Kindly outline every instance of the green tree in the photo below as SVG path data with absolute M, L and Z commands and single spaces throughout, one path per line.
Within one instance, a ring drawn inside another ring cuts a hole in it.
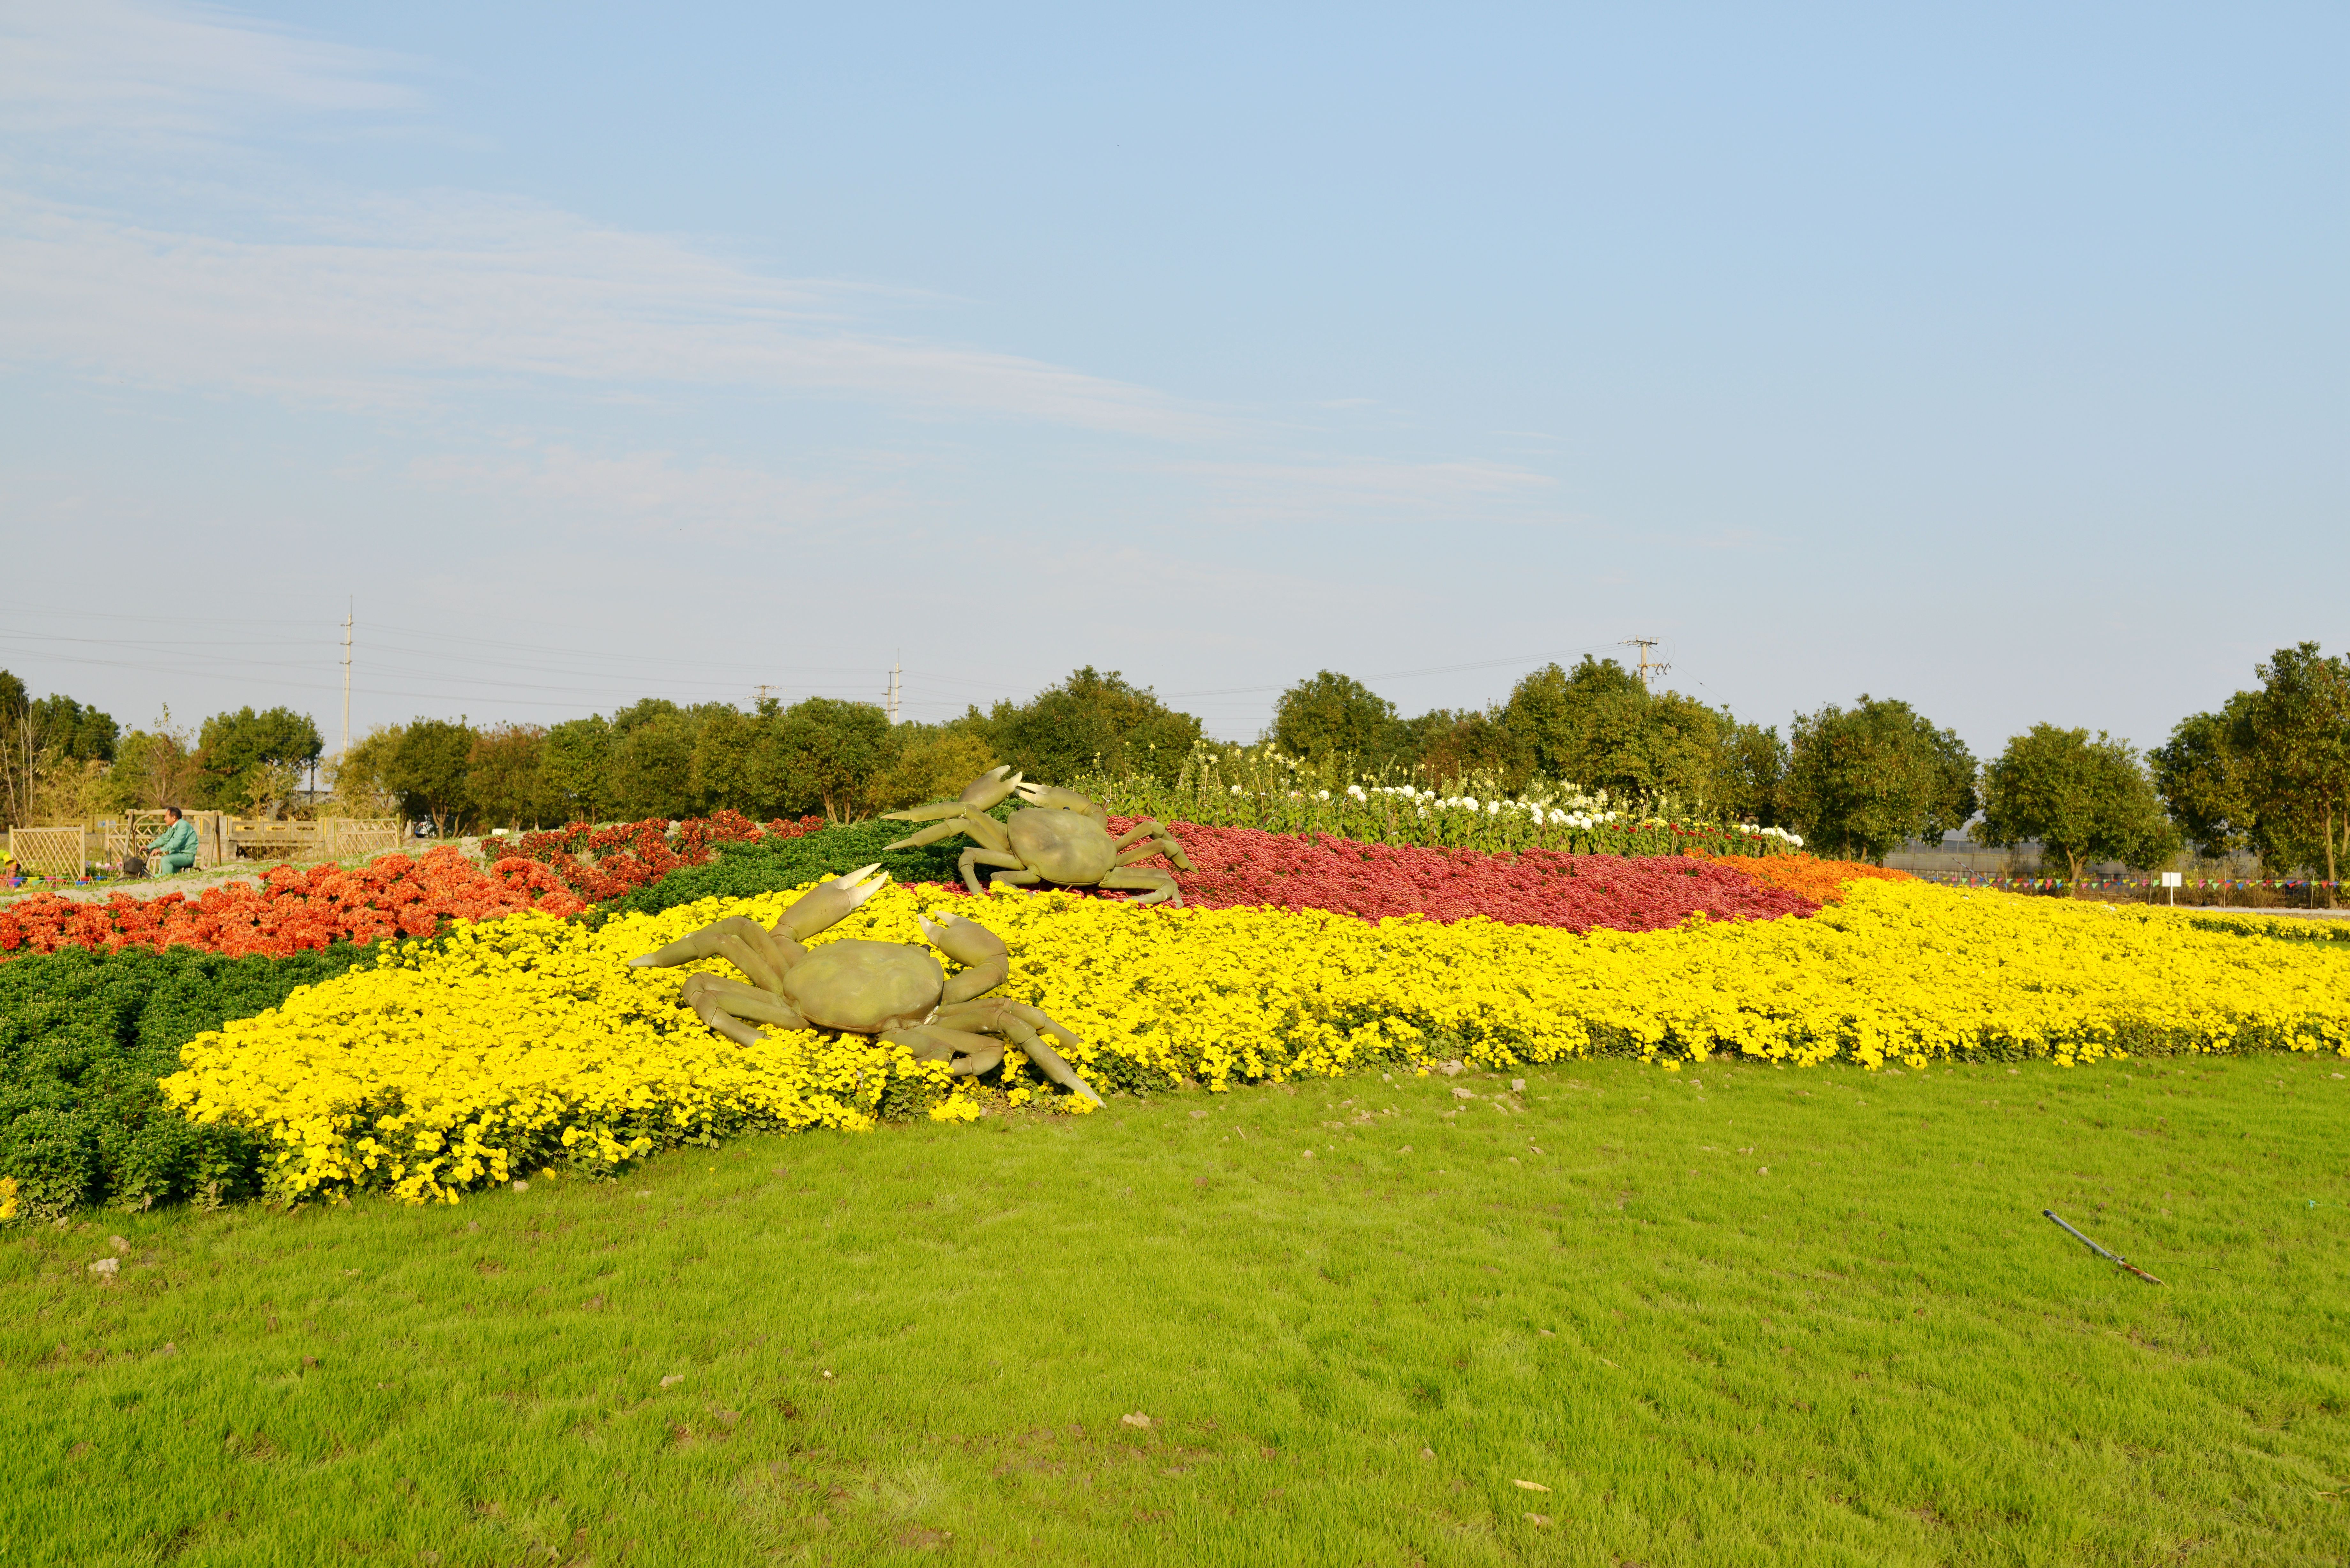
M 879 705 L 811 696 L 782 712 L 775 724 L 775 742 L 785 812 L 795 815 L 820 808 L 829 822 L 844 822 L 870 813 L 877 784 L 892 759 L 889 722 Z
M 199 775 L 197 788 L 203 805 L 233 812 L 245 810 L 255 801 L 256 771 L 270 765 L 299 771 L 317 761 L 325 750 L 318 732 L 311 718 L 282 706 L 257 712 L 250 705 L 235 711 L 218 713 L 203 721 L 196 754 Z
M 1794 720 L 1787 768 L 1782 786 L 1782 813 L 1815 850 L 1881 864 L 1886 855 L 1912 836 L 1935 845 L 1974 815 L 1977 805 L 1974 759 L 1953 732 L 1937 729 L 1903 701 L 1874 699 L 1864 693 L 1851 710 L 1832 703 Z
M 1018 708 L 1000 701 L 983 722 L 984 735 L 994 753 L 1035 781 L 1065 784 L 1097 768 L 1118 776 L 1141 771 L 1173 783 L 1202 731 L 1197 717 L 1166 707 L 1149 688 L 1132 687 L 1118 671 L 1099 672 L 1087 665 Z
M 745 714 L 731 707 L 704 720 L 697 733 L 691 768 L 692 784 L 707 809 L 731 808 L 760 820 L 769 820 L 783 811 L 783 783 L 775 737 L 782 709 L 775 699 L 762 699 L 755 712 Z
M 1374 773 L 1412 758 L 1411 733 L 1398 715 L 1395 705 L 1353 678 L 1325 670 L 1282 692 L 1268 738 L 1289 754 L 1317 764 L 1337 757 L 1351 757 L 1358 772 Z
M 699 725 L 694 718 L 674 705 L 653 699 L 615 717 L 605 772 L 605 796 L 619 819 L 680 818 L 695 815 L 702 804 L 694 784 L 693 765 Z M 656 704 L 663 711 L 646 711 Z
M 2180 842 L 2134 748 L 2100 732 L 2093 742 L 2085 729 L 2065 730 L 2043 723 L 2011 740 L 2003 753 L 1982 771 L 1982 821 L 1977 831 L 1982 842 L 2005 847 L 2035 840 L 2065 861 L 2077 896 L 2085 867 L 2110 858 L 2141 869 L 2160 866 L 2176 853 Z
M 1622 797 L 1669 797 L 1684 813 L 1719 806 L 1718 792 L 1728 777 L 1724 718 L 1700 702 L 1677 692 L 1651 693 L 1616 660 L 1584 658 L 1571 672 L 1554 662 L 1519 680 L 1498 719 L 1503 727 L 1525 742 L 1535 773 Z
M 19 678 L 0 669 L 0 823 L 20 826 L 34 819 L 36 794 L 45 801 L 42 810 L 72 812 L 78 805 L 103 808 L 113 791 L 89 764 L 110 763 L 116 755 L 120 730 L 109 715 L 57 693 L 34 700 Z
M 2250 735 L 2250 709 L 2254 694 L 2239 691 L 2219 711 L 2192 714 L 2176 726 L 2167 742 L 2147 753 L 2155 785 L 2172 819 L 2203 856 L 2215 858 L 2252 846 L 2255 816 L 2249 788 L 2249 758 L 2237 737 Z
M 103 803 L 115 811 L 154 809 L 168 805 L 192 805 L 197 772 L 192 735 L 173 727 L 167 706 L 152 730 L 133 730 L 118 741 L 115 758 L 107 774 Z
M 605 784 L 606 766 L 612 742 L 611 728 L 601 715 L 591 716 L 551 725 L 543 744 L 539 779 L 541 818 L 562 824 L 606 821 L 611 816 Z
M 407 815 L 432 821 L 436 834 L 443 836 L 464 826 L 471 804 L 468 784 L 469 763 L 477 736 L 463 716 L 456 722 L 419 718 L 402 728 L 383 772 L 384 782 L 397 795 Z
M 1749 822 L 1760 826 L 1778 826 L 1780 793 L 1789 763 L 1788 748 L 1774 728 L 1738 722 L 1725 711 L 1721 716 L 1716 774 L 1711 799 L 1726 819 Z
M 2233 740 L 2245 759 L 2246 792 L 2253 812 L 2255 836 L 2272 863 L 2323 867 L 2324 881 L 2334 883 L 2350 854 L 2350 669 L 2340 657 L 2324 658 L 2315 641 L 2304 641 L 2291 649 L 2281 649 L 2258 670 L 2263 684 L 2242 707 Z
M 546 732 L 543 726 L 510 722 L 484 728 L 476 733 L 467 761 L 467 793 L 475 819 L 484 826 L 502 826 L 515 828 L 540 824 L 543 794 L 539 776 Z
M 953 798 L 967 784 L 999 763 L 982 734 L 967 727 L 900 724 L 895 727 L 896 753 L 884 776 L 878 782 L 873 804 L 878 810 L 894 810 L 923 803 Z
M 1482 775 L 1495 780 L 1500 789 L 1513 795 L 1524 788 L 1534 770 L 1533 749 L 1522 734 L 1499 722 L 1494 715 L 1470 710 L 1444 713 L 1450 723 L 1428 740 L 1419 763 L 1423 777 L 1442 787 Z
M 392 816 L 400 812 L 400 797 L 389 780 L 393 760 L 405 735 L 406 725 L 378 726 L 346 748 L 331 763 L 329 780 L 332 794 L 325 808 L 329 814 L 342 818 L 378 820 Z
M 111 763 L 116 758 L 120 730 L 112 717 L 64 695 L 54 694 L 27 704 L 27 716 L 41 742 L 65 760 L 75 762 L 99 761 Z

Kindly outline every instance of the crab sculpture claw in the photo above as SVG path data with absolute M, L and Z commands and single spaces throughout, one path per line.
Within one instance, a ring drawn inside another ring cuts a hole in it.
M 1107 811 L 1098 803 L 1079 793 L 1057 786 L 1033 783 L 1023 783 L 1014 792 L 1028 805 L 1047 809 L 1073 811 L 1107 823 Z
M 837 923 L 890 884 L 890 876 L 874 862 L 822 883 L 788 908 L 777 926 L 777 932 L 802 943 Z
M 883 821 L 931 822 L 989 812 L 1023 788 L 1023 774 L 1012 772 L 1006 763 L 980 775 L 964 787 L 955 801 L 932 803 L 883 815 Z

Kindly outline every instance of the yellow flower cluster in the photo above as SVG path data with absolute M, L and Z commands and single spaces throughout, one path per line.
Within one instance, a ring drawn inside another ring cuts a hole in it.
M 13 1177 L 0 1177 L 0 1223 L 16 1219 L 19 1210 L 20 1196 L 17 1183 Z
M 2350 1054 L 2350 942 L 2280 940 L 2251 922 L 1870 881 L 1815 918 L 1584 934 L 1475 919 L 1451 924 L 1267 909 L 1133 909 L 1105 900 L 1005 893 L 972 910 L 1011 949 L 1013 976 L 998 992 L 1038 1006 L 1083 1037 L 1072 1064 L 1102 1089 L 1334 1075 L 1371 1060 L 1409 1064 L 1454 1052 L 1496 1067 L 1605 1052 L 1700 1061 L 1721 1052 L 1804 1065 L 1841 1057 L 1873 1066 L 1964 1055 L 2047 1056 L 2066 1064 L 2114 1054 L 2277 1047 Z M 623 961 L 731 913 L 772 922 L 796 894 L 776 894 L 612 919 L 599 930 L 525 914 L 394 951 L 382 965 L 296 994 L 277 1011 L 197 1039 L 165 1089 L 192 1115 L 259 1128 L 281 1147 L 279 1188 L 288 1195 L 357 1181 L 423 1199 L 522 1168 L 558 1138 L 579 1165 L 608 1168 L 665 1140 L 713 1137 L 734 1127 L 867 1126 L 894 1083 L 941 1120 L 977 1115 L 974 1089 L 868 1040 L 778 1033 L 755 1051 L 728 1044 L 675 1004 L 681 971 L 628 970 Z M 919 941 L 917 894 L 892 887 L 821 937 Z M 1044 1091 L 1017 1053 L 1007 1058 L 1003 1085 L 1016 1104 Z
M 273 1146 L 264 1168 L 270 1193 L 288 1200 L 353 1187 L 382 1188 L 407 1200 L 453 1199 L 462 1189 L 561 1164 L 587 1172 L 608 1171 L 656 1147 L 716 1139 L 744 1128 L 865 1127 L 892 1096 L 927 1104 L 944 1095 L 945 1070 L 868 1041 L 809 1032 L 774 1033 L 754 1051 L 718 1036 L 677 1002 L 682 970 L 629 970 L 624 961 L 708 923 L 707 909 L 613 921 L 600 932 L 536 911 L 457 927 L 442 940 L 390 948 L 375 967 L 293 992 L 277 1009 L 199 1036 L 182 1050 L 183 1071 L 163 1081 L 165 1095 L 192 1120 L 244 1125 Z M 771 922 L 789 895 L 748 901 Z

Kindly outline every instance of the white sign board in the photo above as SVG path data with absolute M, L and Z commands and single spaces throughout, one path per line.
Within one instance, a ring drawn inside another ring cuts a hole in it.
M 2167 888 L 2175 888 L 2183 886 L 2182 874 L 2175 871 L 2162 872 L 2160 885 Z

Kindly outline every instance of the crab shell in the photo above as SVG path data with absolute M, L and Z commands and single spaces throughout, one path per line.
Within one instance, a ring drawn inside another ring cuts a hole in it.
M 843 938 L 816 948 L 781 976 L 785 999 L 812 1024 L 849 1033 L 869 1033 L 926 1023 L 941 1004 L 945 979 L 943 968 L 929 950 L 903 943 Z
M 1104 824 L 1093 816 L 1070 810 L 1028 809 L 1014 812 L 1004 826 L 1014 851 L 1025 867 L 1047 881 L 1066 886 L 1091 887 L 1116 866 L 1118 852 Z

